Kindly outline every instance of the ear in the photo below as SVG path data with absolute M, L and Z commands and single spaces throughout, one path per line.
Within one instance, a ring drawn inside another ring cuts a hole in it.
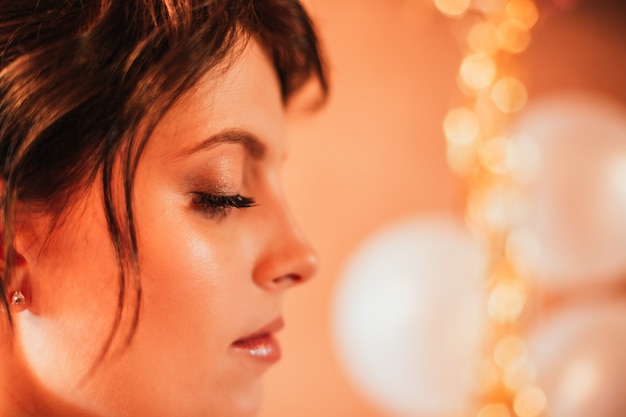
M 27 309 L 30 304 L 30 289 L 28 277 L 26 260 L 21 250 L 17 249 L 20 245 L 15 244 L 19 239 L 23 222 L 18 221 L 19 214 L 19 207 L 14 220 L 13 231 L 13 242 L 8 242 L 11 246 L 10 251 L 10 262 L 7 258 L 6 243 L 6 231 L 7 227 L 4 209 L 4 204 L 0 204 L 0 241 L 0 277 L 7 299 L 9 307 L 12 313 L 18 313 Z M 0 177 L 0 199 L 5 199 L 6 181 Z

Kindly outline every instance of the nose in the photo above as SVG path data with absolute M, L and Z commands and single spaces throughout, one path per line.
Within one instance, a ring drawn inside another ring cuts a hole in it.
M 318 269 L 318 257 L 316 252 L 283 203 L 281 208 L 273 212 L 272 217 L 273 221 L 264 224 L 262 232 L 265 236 L 264 248 L 260 254 L 253 272 L 253 278 L 256 283 L 263 288 L 272 291 L 283 290 L 311 279 Z

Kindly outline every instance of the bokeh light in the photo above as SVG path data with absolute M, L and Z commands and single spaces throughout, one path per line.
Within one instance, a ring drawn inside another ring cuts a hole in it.
M 536 263 L 541 253 L 541 246 L 537 234 L 532 230 L 528 228 L 515 228 L 508 235 L 505 242 L 505 256 L 516 269 L 524 273 L 528 273 Z
M 469 177 L 466 212 L 466 224 L 491 250 L 491 270 L 487 276 L 490 288 L 486 299 L 490 333 L 479 374 L 476 388 L 479 404 L 477 417 L 538 417 L 545 410 L 546 402 L 544 393 L 534 386 L 537 371 L 529 356 L 529 349 L 522 337 L 522 315 L 532 288 L 526 283 L 526 274 L 530 272 L 533 260 L 539 256 L 538 238 L 521 227 L 531 211 L 525 196 L 530 184 L 538 178 L 541 165 L 541 153 L 532 138 L 512 136 L 509 126 L 512 114 L 519 112 L 525 107 L 528 97 L 525 85 L 516 76 L 514 55 L 524 51 L 531 42 L 530 30 L 537 22 L 539 15 L 534 0 L 471 0 L 472 11 L 461 34 L 461 47 L 466 54 L 460 66 L 456 84 L 468 101 L 467 106 L 450 110 L 444 122 L 448 164 L 456 172 L 461 172 Z M 440 1 L 434 0 L 438 8 L 448 15 L 458 16 L 466 12 L 465 7 L 444 11 Z
M 463 81 L 466 85 L 475 90 L 479 90 L 489 87 L 493 82 L 495 78 L 497 69 L 495 63 L 489 56 L 482 54 L 475 54 L 467 57 L 462 62 L 460 70 L 460 74 Z
M 467 41 L 468 45 L 472 51 L 490 56 L 492 56 L 498 52 L 499 48 L 496 32 L 496 28 L 491 24 L 484 21 L 480 21 L 471 27 L 467 35 Z
M 597 359 L 589 357 L 586 358 L 582 357 L 576 359 L 565 369 L 560 388 L 559 393 L 563 398 L 565 403 L 575 405 L 584 403 L 592 397 L 598 388 L 602 376 L 600 370 Z
M 505 51 L 512 53 L 519 53 L 525 50 L 530 43 L 531 38 L 529 31 L 519 25 L 519 21 L 515 20 L 504 20 L 498 27 L 496 31 L 496 38 L 498 46 Z
M 504 113 L 512 113 L 519 112 L 525 105 L 527 101 L 527 91 L 523 83 L 515 77 L 506 77 L 497 81 L 494 85 L 491 91 L 491 96 L 497 108 Z
M 476 165 L 476 152 L 473 144 L 460 144 L 448 142 L 446 149 L 446 157 L 448 165 L 455 174 L 462 176 L 467 176 L 472 173 Z
M 478 412 L 477 417 L 512 417 L 508 407 L 504 404 L 497 403 L 495 404 L 487 404 Z
M 504 11 L 509 18 L 516 21 L 523 29 L 528 30 L 532 28 L 536 23 L 539 17 L 538 10 L 533 1 L 529 0 L 509 0 Z
M 518 285 L 508 282 L 499 282 L 492 290 L 488 299 L 488 308 L 491 318 L 495 321 L 501 323 L 511 322 L 517 319 L 523 308 L 525 301 L 525 297 L 523 289 Z
M 472 143 L 478 136 L 480 129 L 478 118 L 473 111 L 466 107 L 459 107 L 449 111 L 444 120 L 444 132 L 446 139 L 450 142 L 457 144 L 466 145 Z
M 472 0 L 472 8 L 480 12 L 489 15 L 493 15 L 505 12 L 504 11 L 506 6 L 507 0 Z
M 538 417 L 542 415 L 547 405 L 547 399 L 541 388 L 530 386 L 519 391 L 514 400 L 514 410 L 518 417 Z
M 471 4 L 471 0 L 434 0 L 435 6 L 443 13 L 449 16 L 457 17 L 463 15 L 469 8 Z
M 521 185 L 527 185 L 532 183 L 537 180 L 541 172 L 542 162 L 541 150 L 537 142 L 533 137 L 526 135 L 517 135 L 512 138 L 511 142 L 513 145 L 512 152 L 507 154 L 512 177 L 514 181 Z
M 504 372 L 504 378 L 503 378 L 505 387 L 511 392 L 516 392 L 534 381 L 537 373 L 535 366 L 528 361 L 527 362 L 519 364 L 521 366 L 512 366 L 507 368 Z
M 501 369 L 505 370 L 508 368 L 519 366 L 528 359 L 528 349 L 524 341 L 516 335 L 508 335 L 497 343 L 494 355 L 494 361 Z
M 503 174 L 509 171 L 510 166 L 509 165 L 510 158 L 508 155 L 513 152 L 513 145 L 505 138 L 499 137 L 488 140 L 482 147 L 480 153 L 480 158 L 482 165 L 494 174 Z

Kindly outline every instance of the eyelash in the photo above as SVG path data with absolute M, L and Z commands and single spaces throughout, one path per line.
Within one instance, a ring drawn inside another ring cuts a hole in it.
M 193 203 L 197 206 L 211 217 L 222 219 L 228 215 L 230 210 L 234 208 L 237 209 L 249 208 L 255 206 L 257 202 L 252 198 L 243 196 L 239 194 L 233 195 L 225 195 L 201 193 L 194 193 Z

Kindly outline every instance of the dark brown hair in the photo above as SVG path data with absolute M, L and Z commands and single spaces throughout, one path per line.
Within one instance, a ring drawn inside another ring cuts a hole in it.
M 249 37 L 259 40 L 273 60 L 285 103 L 308 79 L 317 78 L 324 98 L 327 93 L 327 80 L 314 29 L 301 4 L 296 0 L 5 0 L 0 3 L 0 173 L 6 185 L 3 200 L 5 261 L 0 288 L 2 302 L 11 323 L 7 289 L 11 284 L 11 268 L 15 261 L 13 252 L 14 224 L 18 200 L 52 215 L 59 222 L 66 207 L 77 199 L 77 195 L 96 180 L 102 180 L 103 200 L 110 236 L 116 251 L 119 265 L 119 307 L 110 336 L 102 353 L 106 354 L 119 328 L 127 298 L 135 299 L 132 323 L 124 345 L 129 343 L 137 324 L 142 286 L 138 278 L 138 252 L 132 205 L 133 179 L 137 164 L 152 130 L 166 111 L 208 71 L 217 70 L 234 58 Z M 123 184 L 114 184 L 114 164 L 122 172 Z M 112 195 L 116 189 L 124 190 L 121 197 Z

